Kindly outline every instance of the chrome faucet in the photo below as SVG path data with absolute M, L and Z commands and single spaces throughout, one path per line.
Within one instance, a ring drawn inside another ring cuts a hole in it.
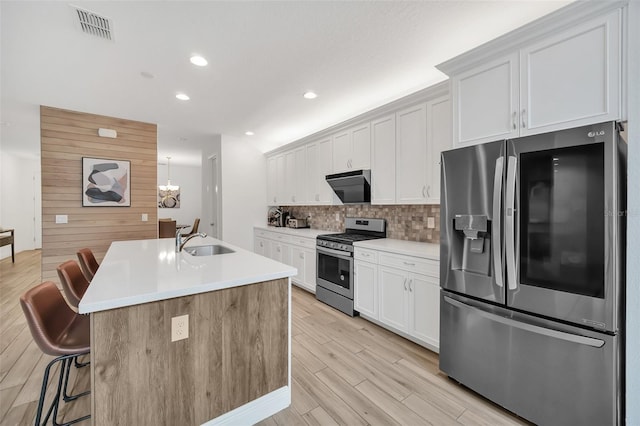
M 177 253 L 181 252 L 184 247 L 185 244 L 191 239 L 195 237 L 200 237 L 204 238 L 208 235 L 205 233 L 201 233 L 191 234 L 187 236 L 183 241 L 182 237 L 182 233 L 181 235 L 180 230 L 179 228 L 177 231 L 176 229 L 175 249 L 176 253 Z

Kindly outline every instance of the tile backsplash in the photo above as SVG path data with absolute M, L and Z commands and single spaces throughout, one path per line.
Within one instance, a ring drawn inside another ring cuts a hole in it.
M 309 218 L 310 228 L 332 231 L 344 231 L 345 217 L 382 218 L 387 220 L 387 237 L 395 239 L 434 243 L 439 243 L 440 205 L 362 205 L 326 206 L 293 206 L 283 207 L 283 209 L 290 212 L 296 218 Z M 428 217 L 434 217 L 435 228 L 428 228 Z

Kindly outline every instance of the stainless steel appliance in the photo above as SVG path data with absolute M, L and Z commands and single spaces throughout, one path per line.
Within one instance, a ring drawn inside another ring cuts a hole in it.
M 351 316 L 359 314 L 354 310 L 354 295 L 353 282 L 354 265 L 353 242 L 386 237 L 386 224 L 385 219 L 346 218 L 345 227 L 345 233 L 320 235 L 317 238 L 317 263 L 316 298 L 321 301 Z
M 334 174 L 326 176 L 326 181 L 334 191 L 343 204 L 362 204 L 371 202 L 371 170 L 357 170 L 347 172 Z
M 442 153 L 440 369 L 451 377 L 524 418 L 539 424 L 618 424 L 622 420 L 621 386 L 624 286 L 624 230 L 626 146 L 618 137 L 615 122 L 590 126 L 446 151 Z

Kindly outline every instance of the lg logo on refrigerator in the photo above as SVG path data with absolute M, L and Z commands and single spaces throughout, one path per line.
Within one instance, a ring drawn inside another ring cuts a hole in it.
M 605 131 L 603 130 L 599 131 L 592 131 L 588 133 L 588 137 L 602 136 L 605 135 Z

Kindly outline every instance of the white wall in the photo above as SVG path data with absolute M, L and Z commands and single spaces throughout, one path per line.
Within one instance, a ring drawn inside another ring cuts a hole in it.
M 0 226 L 15 229 L 15 252 L 41 248 L 41 192 L 40 163 L 38 159 L 22 157 L 3 151 L 0 155 Z M 10 246 L 0 247 L 0 259 L 12 255 Z
M 178 224 L 185 224 L 192 225 L 195 218 L 201 218 L 202 212 L 202 168 L 199 166 L 176 165 L 171 163 L 171 184 L 180 186 L 180 208 L 158 208 L 158 218 L 172 218 L 176 220 Z M 166 185 L 167 181 L 167 164 L 158 164 L 158 185 Z
M 222 236 L 223 240 L 253 252 L 253 226 L 266 224 L 266 207 L 265 203 L 266 185 L 266 158 L 257 148 L 238 138 L 222 135 L 221 148 L 222 223 L 223 221 Z
M 640 27 L 640 2 L 632 1 L 629 5 L 629 29 L 628 40 L 630 41 L 628 49 L 629 56 L 628 71 L 629 86 L 627 92 L 629 97 L 628 102 L 629 131 L 628 158 L 627 261 L 626 298 L 626 424 L 631 425 L 640 425 Z

